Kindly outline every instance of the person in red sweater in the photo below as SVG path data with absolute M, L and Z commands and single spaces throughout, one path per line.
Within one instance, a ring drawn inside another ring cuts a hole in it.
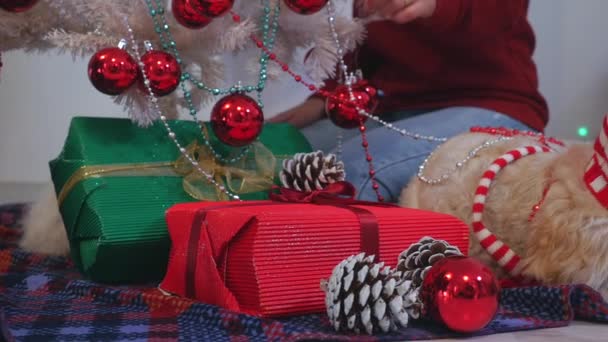
M 398 127 L 420 134 L 447 138 L 467 131 L 473 126 L 507 127 L 512 129 L 543 131 L 548 121 L 548 107 L 538 88 L 538 76 L 532 57 L 535 46 L 535 36 L 527 17 L 529 0 L 355 0 L 355 14 L 360 17 L 377 16 L 383 19 L 368 23 L 368 39 L 350 58 L 355 69 L 361 69 L 365 78 L 382 92 L 380 105 L 374 114 Z M 416 172 L 420 164 L 436 146 L 437 142 L 406 138 L 372 122 L 367 128 L 370 151 L 374 159 L 376 174 L 382 196 L 388 201 L 395 202 L 402 188 Z M 325 118 L 325 101 L 314 95 L 302 104 L 273 118 L 273 122 L 288 122 L 302 128 L 314 147 L 327 151 L 335 150 L 339 129 Z M 348 180 L 358 187 L 360 199 L 371 200 L 376 198 L 372 185 L 358 130 L 343 131 L 344 138 L 342 159 L 345 163 Z

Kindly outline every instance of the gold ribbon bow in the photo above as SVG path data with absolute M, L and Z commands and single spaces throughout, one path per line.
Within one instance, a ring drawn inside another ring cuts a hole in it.
M 183 156 L 174 162 L 156 162 L 114 165 L 101 165 L 83 166 L 73 173 L 61 189 L 58 195 L 58 201 L 61 205 L 75 186 L 85 179 L 107 177 L 144 176 L 184 176 L 183 183 L 184 190 L 195 199 L 212 201 L 229 200 L 226 194 L 213 185 L 209 183 L 207 179 L 193 168 L 190 162 Z M 251 151 L 234 165 L 224 166 L 216 163 L 215 158 L 207 146 L 199 145 L 196 141 L 188 146 L 187 151 L 189 155 L 199 162 L 201 168 L 212 175 L 217 183 L 225 187 L 231 192 L 238 195 L 255 192 L 269 190 L 273 185 L 276 163 L 276 157 L 262 143 L 256 142 L 251 146 Z
M 238 161 L 229 166 L 218 164 L 210 148 L 195 141 L 187 147 L 187 154 L 196 161 L 203 170 L 212 176 L 217 183 L 224 186 L 230 192 L 238 195 L 268 190 L 274 185 L 274 176 L 276 165 L 276 157 L 261 143 L 255 142 L 250 146 L 251 151 Z M 183 182 L 184 190 L 195 199 L 212 201 L 229 200 L 228 196 L 217 187 L 210 184 L 206 177 L 195 169 L 187 158 L 182 156 L 175 163 L 174 167 L 176 172 L 184 177 Z

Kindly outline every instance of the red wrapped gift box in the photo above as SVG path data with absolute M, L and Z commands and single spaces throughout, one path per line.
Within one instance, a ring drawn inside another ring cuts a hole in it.
M 179 204 L 169 209 L 166 216 L 173 245 L 166 275 L 160 287 L 164 291 L 244 313 L 265 317 L 271 317 L 324 312 L 324 295 L 320 287 L 321 279 L 328 278 L 335 266 L 346 257 L 364 251 L 377 254 L 380 260 L 394 268 L 401 252 L 425 235 L 446 240 L 464 251 L 468 250 L 468 228 L 463 222 L 451 216 L 418 210 L 369 204 L 345 204 L 343 200 L 335 204 L 284 203 L 274 201 L 220 202 Z

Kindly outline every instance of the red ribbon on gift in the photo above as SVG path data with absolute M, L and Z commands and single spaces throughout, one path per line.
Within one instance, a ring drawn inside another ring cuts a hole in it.
M 377 220 L 373 213 L 363 208 L 352 206 L 354 205 L 384 207 L 397 207 L 397 205 L 375 202 L 355 200 L 356 189 L 353 185 L 347 182 L 337 182 L 328 185 L 325 189 L 309 192 L 303 192 L 291 189 L 274 186 L 271 191 L 270 196 L 271 200 L 280 202 L 297 203 L 306 203 L 322 205 L 331 205 L 349 210 L 355 214 L 360 222 L 361 232 L 361 251 L 369 255 L 375 255 L 379 260 L 379 228 Z M 278 190 L 278 193 L 274 192 Z
M 325 189 L 308 192 L 304 192 L 277 186 L 273 186 L 269 196 L 271 200 L 283 202 L 298 203 L 330 204 L 335 203 L 338 201 L 341 203 L 348 202 L 348 203 L 361 202 L 353 199 L 356 193 L 355 187 L 351 184 L 347 182 L 337 182 L 328 185 Z M 279 193 L 275 193 L 278 189 Z M 376 204 L 375 202 L 368 202 Z

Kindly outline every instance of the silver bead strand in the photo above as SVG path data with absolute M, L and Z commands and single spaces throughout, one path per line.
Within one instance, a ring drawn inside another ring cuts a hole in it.
M 168 123 L 167 117 L 163 114 L 158 102 L 158 98 L 154 95 L 150 86 L 150 82 L 144 71 L 144 65 L 141 59 L 141 55 L 139 51 L 138 44 L 135 38 L 134 33 L 126 17 L 125 16 L 124 20 L 132 47 L 131 47 L 139 66 L 142 75 L 144 79 L 144 84 L 147 91 L 149 100 L 151 101 L 155 111 L 159 114 L 160 119 L 166 130 L 168 135 L 184 158 L 186 158 L 191 164 L 206 180 L 225 194 L 231 199 L 239 201 L 240 197 L 228 191 L 224 185 L 220 184 L 215 180 L 213 175 L 202 169 L 198 162 L 188 154 L 186 149 L 179 142 L 174 131 L 173 131 Z
M 424 140 L 432 142 L 445 142 L 449 139 L 445 137 L 438 137 L 430 135 L 425 135 L 417 133 L 414 133 L 408 130 L 401 128 L 397 127 L 391 123 L 385 121 L 380 118 L 369 113 L 362 109 L 358 109 L 359 114 L 379 123 L 383 126 L 388 129 L 396 132 L 403 136 L 412 138 L 416 140 Z
M 328 15 L 328 22 L 331 34 L 335 45 L 337 50 L 336 51 L 339 60 L 338 60 L 342 75 L 347 86 L 349 86 L 348 77 L 348 68 L 343 58 L 345 53 L 342 46 L 339 35 L 338 35 L 335 24 L 336 17 L 335 12 L 335 6 L 333 0 L 329 0 L 326 6 Z
M 459 161 L 449 170 L 438 178 L 428 178 L 424 175 L 424 171 L 429 161 L 435 152 L 431 153 L 423 162 L 420 166 L 417 176 L 421 181 L 427 184 L 434 185 L 440 184 L 448 180 L 452 174 L 456 172 L 464 166 L 482 150 L 503 141 L 510 140 L 511 137 L 502 136 L 496 139 L 487 141 L 471 150 L 463 160 Z M 329 0 L 327 6 L 328 16 L 328 20 L 332 37 L 336 46 L 339 63 L 349 95 L 351 101 L 356 101 L 352 88 L 352 83 L 357 80 L 354 75 L 349 75 L 348 70 L 343 58 L 344 52 L 335 25 L 335 9 L 333 1 Z M 447 137 L 438 137 L 431 135 L 426 135 L 412 132 L 403 128 L 400 128 L 378 117 L 355 105 L 355 107 L 360 115 L 364 116 L 378 123 L 388 129 L 397 132 L 402 136 L 412 138 L 416 140 L 425 140 L 431 142 L 445 143 L 448 139 Z M 340 142 L 337 151 L 341 152 L 342 147 Z
M 424 175 L 425 168 L 427 167 L 429 161 L 435 153 L 437 149 L 430 154 L 423 162 L 419 167 L 417 175 L 418 179 L 423 182 L 430 185 L 435 185 L 440 184 L 448 180 L 451 176 L 465 165 L 480 152 L 480 151 L 498 143 L 512 139 L 511 137 L 501 136 L 501 137 L 494 139 L 486 141 L 482 144 L 469 151 L 465 158 L 457 162 L 453 167 L 443 174 L 437 178 L 429 178 Z
M 330 30 L 334 43 L 336 47 L 336 51 L 339 61 L 339 66 L 341 71 L 341 75 L 344 81 L 347 85 L 349 93 L 351 99 L 354 98 L 351 85 L 348 80 L 348 68 L 346 64 L 343 59 L 344 53 L 335 25 L 335 9 L 334 4 L 332 0 L 327 3 L 328 22 Z M 336 141 L 336 155 L 338 159 L 341 159 L 343 150 L 343 137 L 342 128 L 338 128 L 338 133 Z
M 348 68 L 344 61 L 344 50 L 339 37 L 335 24 L 335 6 L 332 0 L 327 3 L 328 20 L 331 34 L 337 49 L 337 53 L 339 66 L 345 79 L 345 84 L 348 90 L 351 101 L 356 101 L 352 88 L 352 83 L 355 76 L 349 76 Z M 425 135 L 411 132 L 405 129 L 397 127 L 391 123 L 385 121 L 380 118 L 379 117 L 369 113 L 363 109 L 356 106 L 356 108 L 359 114 L 368 118 L 380 124 L 387 129 L 392 130 L 400 134 L 401 136 L 408 137 L 418 140 L 425 140 L 435 142 L 444 142 L 448 140 L 446 137 L 437 137 L 430 135 Z
M 338 160 L 341 160 L 343 151 L 343 133 L 340 131 L 337 136 L 336 155 L 336 156 Z

